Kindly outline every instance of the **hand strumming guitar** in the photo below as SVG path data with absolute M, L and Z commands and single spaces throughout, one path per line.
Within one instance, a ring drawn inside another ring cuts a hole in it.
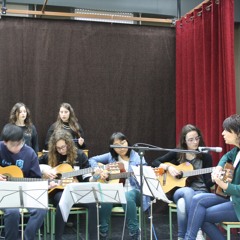
M 49 179 L 53 179 L 57 178 L 57 173 L 55 169 L 53 168 L 51 169 L 45 169 L 42 171 L 43 177 Z
M 212 181 L 216 183 L 218 186 L 224 190 L 226 190 L 229 182 L 232 182 L 233 172 L 229 169 L 227 169 L 223 171 L 223 168 L 221 166 L 217 166 L 214 170 L 211 175 L 212 179 Z
M 160 164 L 159 167 L 164 169 L 164 170 L 169 172 L 171 175 L 171 176 L 176 177 L 182 174 L 181 173 L 181 172 L 172 166 L 165 164 Z
M 0 175 L 0 181 L 6 181 L 6 176 L 5 176 L 1 174 Z
M 100 168 L 95 168 L 95 171 L 93 175 L 90 179 L 89 181 L 92 182 L 97 182 L 95 181 L 101 180 L 105 181 L 108 177 L 108 173 L 102 169 Z

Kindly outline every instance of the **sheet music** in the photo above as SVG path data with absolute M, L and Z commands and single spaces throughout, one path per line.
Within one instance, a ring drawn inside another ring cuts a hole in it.
M 59 206 L 61 210 L 64 221 L 67 222 L 70 210 L 73 205 L 79 203 L 93 203 L 97 202 L 100 203 L 104 202 L 122 204 L 126 204 L 126 200 L 124 191 L 122 183 L 114 184 L 109 184 L 94 182 L 90 182 L 88 183 L 72 183 L 67 185 L 64 190 L 60 201 Z
M 169 200 L 163 190 L 160 183 L 156 177 L 155 173 L 152 168 L 153 167 L 147 166 L 143 166 L 143 194 L 146 195 L 150 196 L 168 203 L 169 203 L 173 202 Z M 140 167 L 138 166 L 131 166 L 138 182 L 139 182 L 140 185 Z
M 14 182 L 3 181 L 1 182 L 0 199 L 0 208 L 22 208 L 20 207 L 29 208 L 43 208 L 48 209 L 48 181 L 44 181 L 18 182 Z

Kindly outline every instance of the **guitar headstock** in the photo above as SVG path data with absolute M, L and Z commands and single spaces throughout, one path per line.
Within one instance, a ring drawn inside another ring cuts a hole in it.
M 100 163 L 98 163 L 99 168 L 101 168 L 105 170 L 110 173 L 115 172 L 125 172 L 124 166 L 123 163 L 117 162 L 113 162 L 115 163 L 111 163 L 104 165 Z
M 156 176 L 160 176 L 164 174 L 165 172 L 166 171 L 162 168 L 158 167 L 154 168 L 153 167 L 154 173 L 155 171 Z

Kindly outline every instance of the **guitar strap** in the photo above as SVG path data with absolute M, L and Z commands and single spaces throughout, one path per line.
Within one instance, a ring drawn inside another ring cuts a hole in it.
M 238 151 L 238 152 L 235 159 L 233 166 L 235 168 L 236 168 L 240 161 L 240 151 Z

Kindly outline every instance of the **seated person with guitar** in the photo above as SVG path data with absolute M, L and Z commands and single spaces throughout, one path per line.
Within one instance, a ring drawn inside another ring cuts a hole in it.
M 138 219 L 137 214 L 137 206 L 140 206 L 141 198 L 137 180 L 132 176 L 125 180 L 125 184 L 124 186 L 127 203 L 126 205 L 123 205 L 123 207 L 126 212 L 127 225 L 131 239 L 138 240 L 140 236 Z M 141 161 L 138 153 L 133 150 L 126 148 L 110 148 L 110 152 L 90 158 L 89 161 L 92 167 L 97 167 L 99 163 L 105 164 L 118 163 L 122 163 L 126 171 L 132 172 L 131 166 L 138 166 Z M 108 239 L 108 226 L 111 213 L 113 205 L 108 203 L 102 203 L 99 214 L 100 230 L 100 239 L 103 240 Z M 112 134 L 110 138 L 110 145 L 117 145 L 125 147 L 129 147 L 129 142 L 125 135 L 121 132 L 117 132 Z M 143 210 L 146 210 L 150 201 L 151 200 L 144 196 L 143 203 Z M 144 157 L 143 160 L 143 164 L 147 165 L 146 164 Z
M 7 171 L 8 168 L 14 167 L 21 169 L 23 176 L 21 177 L 30 178 L 41 178 L 41 172 L 40 170 L 37 156 L 33 149 L 25 144 L 24 139 L 24 134 L 22 129 L 14 124 L 8 124 L 4 126 L 2 133 L 2 140 L 4 140 L 0 142 L 0 166 L 4 168 L 0 168 L 0 181 L 6 181 L 11 180 L 9 176 L 10 175 Z M 1 209 L 4 213 L 5 237 L 6 240 L 13 240 L 18 239 L 20 218 L 20 214 L 19 209 L 12 208 L 10 209 Z M 43 209 L 28 209 L 30 217 L 26 226 L 24 234 L 24 239 L 34 240 L 37 232 L 43 223 L 47 210 Z M 18 171 L 16 170 L 12 170 L 13 178 L 16 177 L 13 173 Z
M 240 115 L 236 114 L 226 118 L 223 122 L 223 130 L 222 134 L 226 144 L 234 145 L 235 147 L 224 155 L 220 160 L 217 167 L 215 169 L 212 174 L 212 178 L 221 190 L 221 195 L 225 194 L 225 197 L 212 193 L 199 194 L 193 197 L 191 206 L 189 210 L 189 217 L 188 221 L 187 232 L 184 239 L 187 240 L 192 240 L 196 239 L 197 231 L 201 227 L 210 239 L 226 240 L 226 238 L 216 224 L 222 222 L 240 222 L 240 163 L 239 165 L 240 157 Z M 226 163 L 232 163 L 234 168 L 234 172 L 225 168 Z
M 65 181 L 69 183 L 75 181 L 83 182 L 96 181 L 96 179 L 100 177 L 100 173 L 95 173 L 92 177 L 92 168 L 89 168 L 89 164 L 88 159 L 84 152 L 76 147 L 71 135 L 68 131 L 64 130 L 56 130 L 52 135 L 49 141 L 49 147 L 48 145 L 49 152 L 39 158 L 39 164 L 48 164 L 49 166 L 45 165 L 41 165 L 42 173 L 44 178 L 53 179 L 58 178 L 59 173 L 63 175 L 65 171 L 68 176 L 76 176 L 77 179 L 72 178 Z M 55 237 L 57 240 L 61 240 L 64 230 L 65 223 L 64 222 L 59 205 L 63 190 L 64 186 L 55 184 L 53 180 L 50 184 L 52 188 L 49 191 L 49 197 L 53 204 L 56 208 L 56 222 Z M 88 208 L 89 218 L 91 220 L 89 223 L 89 239 L 93 240 L 97 239 L 97 222 L 96 215 L 97 215 L 95 202 L 88 204 L 77 204 L 80 206 Z M 79 168 L 79 171 L 74 171 L 74 166 Z M 82 174 L 78 173 L 81 169 L 84 170 Z M 64 179 L 61 181 L 64 182 Z
M 212 165 L 212 158 L 210 154 L 206 153 L 193 154 L 191 153 L 184 153 L 170 152 L 165 155 L 154 160 L 152 164 L 153 167 L 158 167 L 162 168 L 166 171 L 163 182 L 160 181 L 164 191 L 166 187 L 167 191 L 166 192 L 177 187 L 181 187 L 176 190 L 173 195 L 173 199 L 177 206 L 178 234 L 178 240 L 184 239 L 187 227 L 188 216 L 189 210 L 193 196 L 200 193 L 205 192 L 210 192 L 210 187 L 214 185 L 211 179 Z M 200 130 L 195 126 L 190 124 L 186 124 L 182 129 L 180 137 L 179 145 L 179 149 L 190 150 L 197 150 L 199 146 L 204 146 L 203 136 Z M 197 169 L 201 169 L 204 168 L 209 168 L 208 174 L 200 175 L 201 171 L 192 171 L 194 173 L 189 176 L 195 176 L 187 178 L 182 178 L 182 173 L 187 170 Z M 201 235 L 201 231 L 199 231 L 199 240 Z

